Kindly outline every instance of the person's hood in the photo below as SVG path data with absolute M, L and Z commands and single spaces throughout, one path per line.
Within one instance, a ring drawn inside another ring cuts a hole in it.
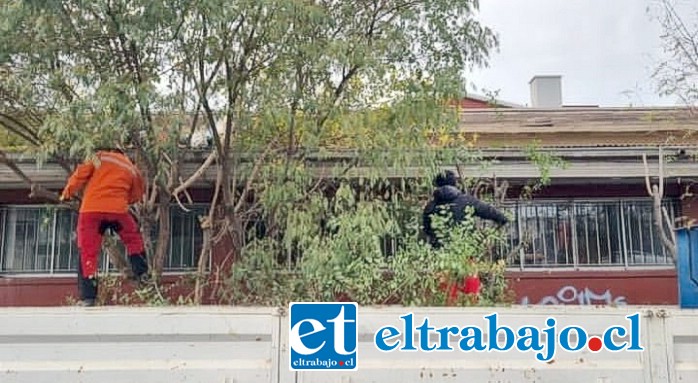
M 454 186 L 446 185 L 435 189 L 433 193 L 434 198 L 438 202 L 450 202 L 454 200 L 459 197 L 463 193 L 459 189 Z

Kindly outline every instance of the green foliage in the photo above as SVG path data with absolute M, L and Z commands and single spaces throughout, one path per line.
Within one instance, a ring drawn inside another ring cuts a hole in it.
M 565 169 L 569 164 L 557 156 L 541 151 L 539 147 L 539 143 L 534 141 L 526 149 L 526 155 L 529 161 L 537 167 L 540 173 L 540 179 L 531 180 L 524 188 L 523 193 L 524 197 L 530 197 L 533 193 L 550 184 L 550 173 L 552 169 L 557 168 Z
M 338 188 L 331 202 L 318 198 L 309 202 L 303 210 L 288 211 L 289 230 L 285 235 L 286 241 L 277 241 L 270 237 L 251 242 L 244 250 L 244 257 L 233 268 L 231 277 L 227 280 L 222 299 L 225 303 L 244 304 L 283 305 L 292 300 L 333 301 L 339 299 L 348 299 L 364 305 L 389 304 L 418 305 L 444 305 L 446 296 L 441 284 L 443 277 L 458 281 L 474 273 L 481 275 L 485 281 L 480 304 L 505 303 L 507 290 L 503 277 L 504 265 L 492 261 L 492 249 L 503 240 L 502 231 L 489 227 L 479 227 L 471 216 L 460 225 L 450 230 L 445 227 L 446 218 L 436 217 L 435 225 L 446 245 L 436 250 L 419 238 L 419 212 L 422 206 L 406 198 L 381 198 L 371 194 L 361 197 L 344 182 Z M 384 238 L 398 238 L 397 247 L 392 254 L 386 254 L 382 247 Z M 284 256 L 290 252 L 303 255 L 299 259 L 290 261 Z M 307 218 L 322 216 L 306 212 L 321 210 L 324 220 Z
M 477 229 L 471 220 L 450 234 L 452 244 L 435 252 L 419 240 L 419 218 L 431 177 L 441 166 L 481 162 L 480 155 L 472 148 L 475 138 L 461 133 L 458 114 L 447 105 L 462 96 L 463 75 L 469 67 L 485 65 L 490 53 L 499 44 L 493 32 L 475 19 L 478 1 L 469 0 L 300 2 L 293 0 L 194 1 L 50 0 L 41 2 L 11 1 L 0 9 L 0 67 L 5 81 L 0 86 L 0 125 L 14 135 L 26 137 L 38 159 L 61 158 L 78 161 L 90 155 L 98 145 L 115 143 L 134 147 L 154 195 L 138 209 L 146 227 L 166 227 L 155 222 L 158 210 L 161 221 L 174 189 L 188 176 L 180 174 L 184 140 L 194 132 L 208 131 L 214 138 L 218 199 L 209 201 L 215 214 L 211 237 L 233 239 L 231 252 L 238 261 L 229 273 L 221 299 L 231 303 L 276 304 L 293 299 L 328 300 L 343 296 L 365 303 L 437 304 L 445 299 L 439 287 L 439 277 L 458 278 L 474 270 L 490 278 L 480 302 L 498 302 L 502 296 L 502 269 L 487 259 L 499 233 Z M 245 227 L 260 221 L 266 230 L 244 246 L 239 244 Z M 382 248 L 384 238 L 394 238 L 399 246 L 387 257 Z M 163 256 L 167 244 L 160 244 L 155 252 Z
M 540 174 L 540 183 L 544 186 L 549 184 L 550 180 L 550 171 L 554 168 L 566 168 L 567 164 L 563 160 L 556 156 L 541 151 L 538 142 L 532 142 L 526 149 L 527 158 L 535 165 L 539 168 Z
M 26 146 L 26 142 L 20 138 L 15 135 L 9 133 L 8 131 L 0 130 L 0 150 L 4 150 L 9 152 L 13 152 L 20 151 Z

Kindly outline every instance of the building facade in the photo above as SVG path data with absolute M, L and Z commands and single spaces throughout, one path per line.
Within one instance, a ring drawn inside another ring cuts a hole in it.
M 698 162 L 694 162 L 698 140 L 691 134 L 698 126 L 689 110 L 673 108 L 604 108 L 590 107 L 538 109 L 511 107 L 463 107 L 462 131 L 477 138 L 475 144 L 493 164 L 485 168 L 473 166 L 463 168 L 467 176 L 506 180 L 510 185 L 507 207 L 515 218 L 509 228 L 508 245 L 500 251 L 507 256 L 508 276 L 519 304 L 677 304 L 677 285 L 675 267 L 654 222 L 653 199 L 648 195 L 643 154 L 647 159 L 651 184 L 658 182 L 659 158 L 664 158 L 664 196 L 662 203 L 674 224 L 680 217 L 698 218 L 698 199 L 692 195 L 692 179 L 698 179 Z M 0 169 L 0 306 L 64 305 L 70 295 L 75 295 L 75 271 L 78 264 L 75 239 L 75 214 L 66 210 L 31 203 L 26 186 L 10 169 Z M 171 209 L 170 252 L 165 262 L 165 274 L 170 278 L 194 270 L 202 242 L 202 234 L 195 215 L 206 206 L 193 206 L 193 212 L 184 212 L 175 205 Z M 540 170 L 530 161 L 532 143 L 537 153 L 551 154 L 564 160 L 565 167 L 550 169 L 551 183 L 525 200 L 517 199 L 528 182 L 540 176 Z M 38 167 L 32 159 L 17 158 L 18 165 L 36 182 L 50 189 L 61 190 L 66 175 L 52 162 Z M 191 174 L 207 153 L 203 152 L 182 170 L 184 175 Z M 194 194 L 208 194 L 205 186 L 216 174 L 205 174 Z M 224 255 L 213 253 L 210 264 L 216 264 Z M 102 272 L 109 272 L 109 262 L 101 261 Z

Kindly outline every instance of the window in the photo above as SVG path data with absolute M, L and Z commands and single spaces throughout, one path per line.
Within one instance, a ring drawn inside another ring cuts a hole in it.
M 184 211 L 177 206 L 173 206 L 170 210 L 170 241 L 168 247 L 169 251 L 169 255 L 165 260 L 164 269 L 172 271 L 181 271 L 195 269 L 197 265 L 199 255 L 203 245 L 203 234 L 200 228 L 199 223 L 198 216 L 206 213 L 206 209 L 200 206 L 194 207 L 187 207 L 192 211 L 188 212 Z
M 52 223 L 51 215 L 43 214 L 38 210 L 9 210 L 2 213 L 2 227 L 3 231 L 2 246 L 3 250 L 0 257 L 2 270 L 17 272 L 40 270 L 48 270 L 51 266 L 52 234 L 49 229 Z
M 514 217 L 506 246 L 499 249 L 498 256 L 505 257 L 510 266 L 523 268 L 540 267 L 577 267 L 612 266 L 672 265 L 671 256 L 664 247 L 654 224 L 652 200 L 640 200 L 555 202 L 545 202 L 517 203 L 506 207 Z M 672 220 L 678 214 L 679 204 L 675 201 L 669 201 L 664 203 Z
M 78 255 L 76 231 L 77 221 L 77 213 L 66 209 L 38 206 L 11 206 L 0 208 L 0 273 L 74 273 L 77 269 Z M 189 206 L 190 212 L 182 211 L 177 205 L 170 209 L 171 230 L 168 256 L 165 261 L 164 271 L 183 271 L 195 269 L 203 243 L 203 234 L 198 223 L 198 215 L 205 213 L 206 206 Z M 112 271 L 113 266 L 104 252 L 100 258 L 100 269 L 104 272 Z M 126 257 L 126 248 L 118 241 L 118 246 Z M 155 243 L 155 237 L 150 241 Z

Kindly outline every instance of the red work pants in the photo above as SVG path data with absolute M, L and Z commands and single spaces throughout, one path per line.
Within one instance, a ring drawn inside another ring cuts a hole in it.
M 77 239 L 80 256 L 80 263 L 81 277 L 86 278 L 92 278 L 96 276 L 98 268 L 98 258 L 101 248 L 103 235 L 107 229 L 111 229 L 119 235 L 127 250 L 129 256 L 139 255 L 144 253 L 144 243 L 137 224 L 132 215 L 127 213 L 97 213 L 87 212 L 79 214 L 77 228 Z

